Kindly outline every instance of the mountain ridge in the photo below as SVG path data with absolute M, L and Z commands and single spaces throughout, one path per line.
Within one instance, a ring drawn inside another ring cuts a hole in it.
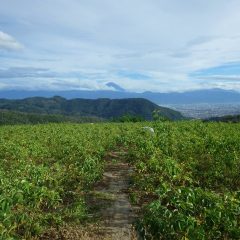
M 165 107 L 161 107 L 155 104 L 148 100 L 140 98 L 118 99 L 109 99 L 105 98 L 95 99 L 83 99 L 79 98 L 73 99 L 68 100 L 60 96 L 56 96 L 51 98 L 37 97 L 27 98 L 20 100 L 16 100 L 0 99 L 0 109 L 5 110 L 23 112 L 29 113 L 52 114 L 58 114 L 70 116 L 74 116 L 95 117 L 106 119 L 112 119 L 116 118 L 121 117 L 128 114 L 135 116 L 139 116 L 147 120 L 151 120 L 153 111 L 158 111 L 161 116 L 174 120 L 179 120 L 184 118 L 181 113 L 171 109 Z
M 125 89 L 120 86 L 117 84 L 113 82 L 108 82 L 106 85 L 106 86 L 111 87 L 115 90 L 117 91 L 124 92 L 125 92 Z
M 166 93 L 150 92 L 148 91 L 141 93 L 122 91 L 99 90 L 95 91 L 85 90 L 54 91 L 37 91 L 15 90 L 4 90 L 0 91 L 0 98 L 11 99 L 22 99 L 30 97 L 37 97 L 35 96 L 46 97 L 61 96 L 67 99 L 81 98 L 86 99 L 91 99 L 106 98 L 113 99 L 136 98 L 144 98 L 149 100 L 159 105 L 164 104 L 172 104 L 213 103 L 225 103 L 240 102 L 240 93 L 236 91 L 231 90 L 215 89 L 201 89 L 203 90 L 198 90 L 183 92 L 172 92 Z

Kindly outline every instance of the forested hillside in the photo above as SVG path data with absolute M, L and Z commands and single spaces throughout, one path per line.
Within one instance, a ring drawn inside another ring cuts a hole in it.
M 13 111 L 5 110 L 0 110 L 0 125 L 5 125 L 26 124 L 34 124 L 53 123 L 57 123 L 66 122 L 73 123 L 94 122 L 99 122 L 104 120 L 96 117 L 89 117 L 69 116 L 53 114 L 45 114 L 29 113 L 25 113 Z
M 0 109 L 23 112 L 31 113 L 50 114 L 62 114 L 62 115 L 87 117 L 92 116 L 107 119 L 112 119 L 120 117 L 127 114 L 135 116 L 139 116 L 147 120 L 151 120 L 152 118 L 153 111 L 158 111 L 160 115 L 169 119 L 174 120 L 179 120 L 184 118 L 179 112 L 172 110 L 168 108 L 161 107 L 145 99 L 136 98 L 132 99 L 113 99 L 115 100 L 105 99 L 90 100 L 86 99 L 78 99 L 66 100 L 65 98 L 59 97 L 47 98 L 36 97 L 32 98 L 28 98 L 21 100 L 14 100 L 0 99 Z
M 210 118 L 205 121 L 221 122 L 230 122 L 235 123 L 240 122 L 240 115 L 226 115 L 228 116 L 216 117 Z

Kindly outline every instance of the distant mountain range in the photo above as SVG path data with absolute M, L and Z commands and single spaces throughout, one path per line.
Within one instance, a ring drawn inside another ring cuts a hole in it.
M 139 98 L 127 99 L 95 99 L 97 100 L 89 99 L 72 99 L 68 100 L 62 97 L 56 96 L 57 97 L 50 98 L 36 97 L 19 100 L 0 99 L 0 109 L 4 110 L 22 112 L 28 113 L 47 114 L 53 114 L 70 116 L 87 117 L 95 117 L 103 119 L 113 119 L 121 117 L 128 114 L 134 116 L 138 116 L 143 118 L 147 120 L 151 120 L 153 111 L 156 110 L 159 112 L 160 116 L 175 120 L 185 119 L 180 113 L 174 110 L 156 105 L 148 100 Z
M 113 82 L 109 82 L 105 85 L 108 87 L 110 87 L 117 91 L 124 92 L 125 92 L 125 89 Z
M 229 103 L 240 102 L 240 93 L 236 91 L 219 89 L 199 90 L 184 92 L 181 93 L 177 92 L 164 93 L 146 92 L 141 93 L 131 92 L 126 91 L 118 85 L 112 82 L 105 84 L 109 87 L 113 88 L 113 90 L 107 90 L 89 91 L 83 90 L 61 91 L 35 91 L 13 90 L 5 90 L 0 91 L 0 98 L 13 99 L 22 99 L 30 97 L 47 97 L 60 96 L 69 99 L 79 98 L 88 99 L 108 98 L 111 99 L 138 98 L 144 98 L 149 100 L 159 105 L 164 104 L 183 104 L 214 103 Z

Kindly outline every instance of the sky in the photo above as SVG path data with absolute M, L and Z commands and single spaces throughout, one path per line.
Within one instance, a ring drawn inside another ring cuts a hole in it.
M 49 90 L 70 90 L 75 89 L 98 90 L 111 90 L 111 85 L 107 86 L 106 83 L 113 82 L 127 90 L 141 92 L 145 91 L 166 92 L 216 88 L 240 90 L 240 0 L 234 0 L 111 0 L 0 0 L 0 89 Z

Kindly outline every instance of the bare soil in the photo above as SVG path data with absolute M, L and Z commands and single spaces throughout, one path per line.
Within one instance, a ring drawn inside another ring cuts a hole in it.
M 94 217 L 99 218 L 99 226 L 98 230 L 98 234 L 106 237 L 102 239 L 117 239 L 128 240 L 137 239 L 137 235 L 134 229 L 133 223 L 136 216 L 134 210 L 131 205 L 128 194 L 128 191 L 130 183 L 130 177 L 133 170 L 125 160 L 125 151 L 119 152 L 113 152 L 109 153 L 106 159 L 107 161 L 105 171 L 103 175 L 103 179 L 95 185 L 94 190 L 92 193 L 91 201 L 92 207 L 96 209 L 95 213 L 96 213 Z
M 139 239 L 134 227 L 134 221 L 136 217 L 135 211 L 131 205 L 128 193 L 131 179 L 132 167 L 126 162 L 125 158 L 126 152 L 122 150 L 118 152 L 110 152 L 106 157 L 106 165 L 103 177 L 100 181 L 96 183 L 93 189 L 86 197 L 87 204 L 91 213 L 89 217 L 92 219 L 92 223 L 83 228 L 70 227 L 70 226 L 56 230 L 54 229 L 41 237 L 40 239 L 79 240 L 83 239 L 88 240 L 134 240 Z

